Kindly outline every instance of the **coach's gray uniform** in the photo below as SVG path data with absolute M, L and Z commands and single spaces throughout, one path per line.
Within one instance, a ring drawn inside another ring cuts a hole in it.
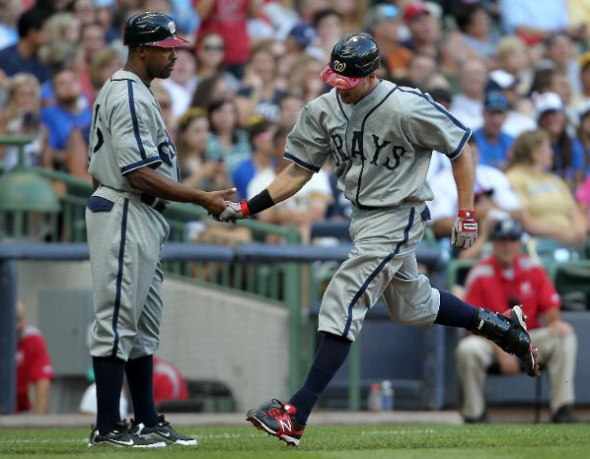
M 162 306 L 160 291 L 163 277 L 160 262 L 160 251 L 169 231 L 169 225 L 158 211 L 143 202 L 141 193 L 131 187 L 125 175 L 141 167 L 157 168 L 158 172 L 178 182 L 179 177 L 175 149 L 166 130 L 159 104 L 147 85 L 135 73 L 119 70 L 102 88 L 95 103 L 89 143 L 90 173 L 101 185 L 87 202 L 86 218 L 93 284 L 93 297 L 95 316 L 91 334 L 91 355 L 98 357 L 112 356 L 125 360 L 154 354 L 158 346 Z M 151 205 L 157 207 L 158 200 Z
M 335 89 L 311 102 L 305 107 L 287 141 L 285 158 L 313 172 L 318 172 L 328 157 L 332 157 L 339 186 L 354 206 L 350 231 L 354 246 L 349 257 L 339 268 L 325 292 L 319 318 L 319 330 L 354 340 L 359 332 L 366 312 L 382 297 L 393 321 L 406 324 L 431 325 L 436 317 L 440 302 L 439 292 L 431 287 L 427 278 L 418 273 L 415 250 L 421 239 L 429 213 L 425 202 L 434 198 L 425 178 L 433 150 L 445 152 L 451 160 L 460 154 L 471 132 L 428 96 L 416 90 L 400 87 L 383 80 L 371 93 L 356 104 L 341 104 Z

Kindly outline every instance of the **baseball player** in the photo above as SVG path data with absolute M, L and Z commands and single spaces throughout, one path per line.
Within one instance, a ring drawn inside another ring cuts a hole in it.
M 187 42 L 176 35 L 174 22 L 165 14 L 145 12 L 131 17 L 124 27 L 124 42 L 129 48 L 128 59 L 123 69 L 116 72 L 101 90 L 94 105 L 89 147 L 89 171 L 95 182 L 95 192 L 87 201 L 86 217 L 93 286 L 94 320 L 91 331 L 90 346 L 97 387 L 97 423 L 92 428 L 89 446 L 108 445 L 134 447 L 154 447 L 169 444 L 196 445 L 196 440 L 178 433 L 156 412 L 152 389 L 153 355 L 158 347 L 162 305 L 160 290 L 163 278 L 159 253 L 170 229 L 162 214 L 169 201 L 188 202 L 203 206 L 215 217 L 226 208 L 225 201 L 235 190 L 203 192 L 178 183 L 179 173 L 175 148 L 166 129 L 160 107 L 149 86 L 154 78 L 169 78 L 176 60 L 176 48 Z M 134 420 L 130 425 L 120 419 L 118 405 L 124 374 L 126 374 L 134 410 Z
M 312 101 L 304 108 L 288 139 L 284 156 L 292 162 L 264 191 L 247 201 L 231 203 L 218 219 L 230 222 L 256 214 L 293 196 L 331 156 L 340 187 L 353 205 L 350 231 L 354 247 L 333 277 L 324 295 L 319 316 L 319 329 L 324 336 L 304 385 L 285 403 L 273 399 L 274 407 L 267 411 L 251 409 L 246 418 L 256 427 L 293 445 L 298 445 L 312 409 L 336 372 L 346 359 L 351 345 L 358 335 L 367 312 L 381 297 L 393 321 L 409 325 L 429 326 L 434 323 L 467 329 L 495 342 L 505 351 L 517 355 L 531 377 L 538 374 L 536 350 L 526 330 L 525 318 L 519 305 L 499 315 L 474 307 L 445 292 L 431 288 L 428 278 L 418 273 L 415 250 L 422 238 L 429 212 L 425 202 L 434 197 L 424 181 L 433 150 L 445 152 L 451 160 L 458 192 L 459 210 L 453 229 L 451 241 L 454 247 L 469 248 L 478 234 L 473 210 L 474 166 L 467 141 L 471 132 L 426 94 L 377 79 L 380 56 L 378 46 L 369 34 L 353 33 L 345 36 L 334 45 L 329 63 L 322 72 L 322 80 L 335 88 Z

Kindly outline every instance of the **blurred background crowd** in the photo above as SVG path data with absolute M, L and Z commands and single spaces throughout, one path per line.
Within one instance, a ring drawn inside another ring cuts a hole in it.
M 590 59 L 589 44 L 590 0 L 440 0 L 428 2 L 405 0 L 0 0 L 0 134 L 29 134 L 36 139 L 26 147 L 26 164 L 60 171 L 91 180 L 87 172 L 87 141 L 93 101 L 102 84 L 125 62 L 127 49 L 122 43 L 122 28 L 128 18 L 142 10 L 168 13 L 191 44 L 178 50 L 175 70 L 168 80 L 157 80 L 152 88 L 165 114 L 171 138 L 178 148 L 183 182 L 205 190 L 236 186 L 239 198 L 248 198 L 266 187 L 283 166 L 284 141 L 304 104 L 329 90 L 319 76 L 333 45 L 345 32 L 365 30 L 374 36 L 382 52 L 381 78 L 425 91 L 474 132 L 470 143 L 477 155 L 476 213 L 482 234 L 478 244 L 460 257 L 479 259 L 492 221 L 508 214 L 521 222 L 528 235 L 550 240 L 563 247 L 585 247 L 590 209 Z M 295 198 L 261 215 L 259 219 L 280 225 L 295 224 L 306 241 L 311 224 L 328 219 L 348 220 L 350 209 L 337 188 L 329 163 Z M 434 192 L 430 238 L 447 238 L 456 212 L 456 195 L 447 158 L 435 152 L 427 179 Z M 0 170 L 9 171 L 17 165 L 17 147 L 0 147 Z M 196 238 L 203 226 L 196 225 L 188 238 Z M 248 240 L 248 235 L 232 231 L 239 240 Z

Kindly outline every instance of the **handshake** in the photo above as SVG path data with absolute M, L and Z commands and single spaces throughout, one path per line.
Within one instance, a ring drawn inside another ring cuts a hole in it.
M 238 220 L 250 218 L 249 217 L 251 213 L 246 200 L 244 199 L 239 202 L 225 201 L 226 208 L 216 219 L 217 221 L 224 222 L 234 223 Z

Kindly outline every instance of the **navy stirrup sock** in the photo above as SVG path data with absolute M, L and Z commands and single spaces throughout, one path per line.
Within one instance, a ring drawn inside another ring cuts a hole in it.
M 155 406 L 153 391 L 153 356 L 150 355 L 127 361 L 125 368 L 128 383 L 133 405 L 134 417 L 135 423 L 142 423 L 147 427 L 154 427 L 158 422 L 158 415 Z
M 315 405 L 335 374 L 347 358 L 352 342 L 345 338 L 339 337 L 335 335 L 326 333 L 319 348 L 304 384 L 290 399 L 290 403 L 294 405 L 297 409 L 296 417 L 302 424 L 306 424 L 308 418 Z
M 100 435 L 106 435 L 113 430 L 117 422 L 121 421 L 119 408 L 120 398 L 124 376 L 125 361 L 112 357 L 93 357 L 93 368 L 95 377 L 97 398 L 97 422 L 96 426 Z
M 477 316 L 478 308 L 472 306 L 446 291 L 440 290 L 440 305 L 438 313 L 434 323 L 444 325 L 463 328 L 469 328 L 474 322 Z

